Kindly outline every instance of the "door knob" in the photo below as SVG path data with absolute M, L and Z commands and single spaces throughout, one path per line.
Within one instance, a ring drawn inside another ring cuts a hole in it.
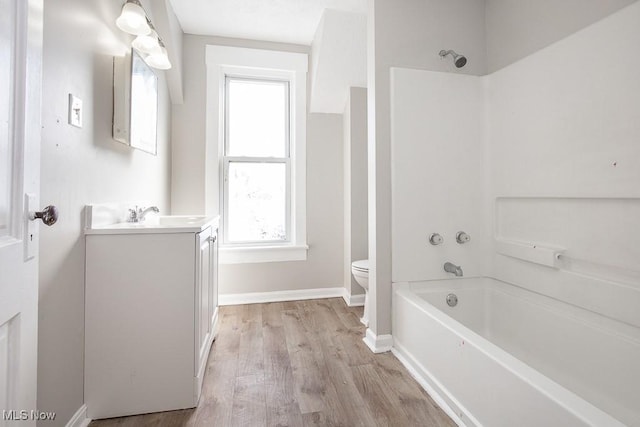
M 35 212 L 31 212 L 29 216 L 30 220 L 41 219 L 45 225 L 50 226 L 56 223 L 58 219 L 58 210 L 55 206 L 51 205 L 44 208 L 43 211 Z

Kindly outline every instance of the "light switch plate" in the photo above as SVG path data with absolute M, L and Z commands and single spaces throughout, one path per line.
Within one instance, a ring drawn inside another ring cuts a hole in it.
M 72 94 L 69 94 L 69 116 L 68 121 L 70 125 L 77 127 L 82 128 L 83 117 L 83 113 L 82 100 Z

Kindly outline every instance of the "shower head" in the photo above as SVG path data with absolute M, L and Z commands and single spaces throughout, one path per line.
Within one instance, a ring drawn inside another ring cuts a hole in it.
M 443 58 L 449 54 L 453 57 L 454 63 L 457 68 L 461 68 L 465 66 L 467 62 L 467 60 L 465 56 L 456 53 L 455 51 L 451 50 L 440 50 L 439 55 Z

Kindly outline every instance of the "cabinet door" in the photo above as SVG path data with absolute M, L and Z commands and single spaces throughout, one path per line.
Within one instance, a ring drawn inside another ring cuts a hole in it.
M 198 234 L 197 242 L 198 246 L 196 269 L 196 317 L 195 321 L 196 345 L 196 375 L 198 375 L 203 365 L 208 354 L 208 348 L 211 327 L 209 313 L 210 300 L 211 264 L 212 255 L 211 236 L 211 229 L 208 229 Z
M 211 272 L 209 292 L 209 311 L 210 333 L 214 334 L 214 339 L 216 331 L 214 329 L 217 316 L 218 304 L 218 230 L 213 230 L 211 238 Z

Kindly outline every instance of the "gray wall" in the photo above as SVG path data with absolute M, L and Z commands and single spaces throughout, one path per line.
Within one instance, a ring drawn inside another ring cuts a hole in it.
M 361 294 L 365 291 L 358 285 L 351 273 L 351 265 L 353 261 L 367 259 L 368 255 L 368 240 L 367 157 L 367 88 L 351 87 L 343 115 L 344 151 L 344 269 L 344 278 L 343 282 L 348 294 Z
M 307 237 L 310 248 L 307 261 L 228 265 L 220 265 L 220 294 L 230 294 L 336 287 L 342 284 L 343 225 L 342 134 L 342 116 L 331 114 L 309 114 L 307 120 Z M 212 44 L 303 53 L 309 53 L 307 46 L 203 36 L 185 35 L 183 48 L 184 66 L 184 104 L 173 107 L 172 208 L 173 214 L 189 214 L 209 212 L 218 212 L 218 187 L 214 188 L 217 177 L 207 178 L 206 158 L 215 158 L 217 153 L 208 153 L 205 144 L 206 94 L 206 75 L 205 52 L 206 44 Z
M 47 0 L 44 5 L 44 61 L 41 166 L 41 205 L 54 204 L 60 209 L 60 219 L 55 226 L 41 230 L 40 263 L 38 378 L 38 410 L 57 412 L 56 420 L 45 425 L 65 425 L 83 403 L 84 305 L 84 265 L 83 206 L 89 203 L 146 199 L 156 202 L 163 212 L 169 212 L 170 162 L 170 103 L 166 83 L 162 72 L 158 73 L 159 87 L 158 155 L 154 156 L 130 148 L 113 140 L 111 136 L 112 104 L 112 56 L 124 54 L 132 38 L 116 28 L 114 22 L 120 11 L 121 2 L 89 2 L 82 0 Z M 68 93 L 81 97 L 84 108 L 84 126 L 80 130 L 67 124 Z
M 307 261 L 220 265 L 219 281 L 221 294 L 236 294 L 240 293 L 311 289 L 342 286 L 343 242 L 343 231 L 342 116 L 337 114 L 308 114 L 307 121 L 307 242 L 309 248 Z
M 488 71 L 492 72 L 529 55 L 585 27 L 634 2 L 635 0 L 528 0 L 523 1 L 503 0 L 486 0 L 487 63 Z
M 217 153 L 207 153 L 205 141 L 206 97 L 206 75 L 205 52 L 207 44 L 213 44 L 261 49 L 268 49 L 302 53 L 308 53 L 309 48 L 306 46 L 205 36 L 198 36 L 186 34 L 183 39 L 183 77 L 184 81 L 183 104 L 173 106 L 172 117 L 172 214 L 183 214 L 205 213 L 208 204 L 211 214 L 219 211 L 217 197 L 211 197 L 212 191 L 207 191 L 207 187 L 217 182 L 208 183 L 206 177 L 207 171 L 205 166 L 207 159 L 217 155 Z M 212 181 L 217 181 L 217 177 L 213 177 Z

